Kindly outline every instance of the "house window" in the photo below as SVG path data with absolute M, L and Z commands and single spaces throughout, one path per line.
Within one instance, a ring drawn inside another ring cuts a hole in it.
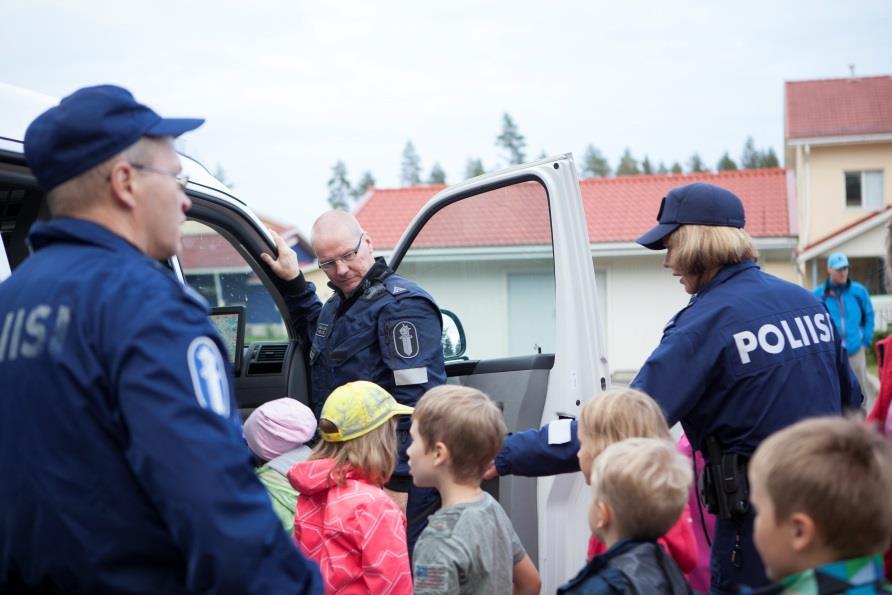
M 885 203 L 883 195 L 884 182 L 882 169 L 877 171 L 859 171 L 845 172 L 846 207 L 852 207 L 879 210 L 883 208 Z

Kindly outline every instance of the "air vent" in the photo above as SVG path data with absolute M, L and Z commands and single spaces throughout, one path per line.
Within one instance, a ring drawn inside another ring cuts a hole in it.
M 261 344 L 256 348 L 248 368 L 248 375 L 273 374 L 281 374 L 288 348 L 288 344 Z

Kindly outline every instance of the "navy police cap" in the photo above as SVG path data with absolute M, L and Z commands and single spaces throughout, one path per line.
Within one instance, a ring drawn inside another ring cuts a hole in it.
M 29 126 L 25 135 L 24 149 L 28 165 L 42 187 L 49 190 L 77 176 L 131 146 L 144 136 L 163 137 L 176 137 L 201 125 L 204 119 L 185 118 L 171 119 L 163 118 L 151 109 L 137 102 L 128 90 L 112 85 L 102 85 L 79 89 L 39 116 Z
M 743 228 L 745 224 L 744 208 L 739 198 L 728 190 L 714 185 L 702 183 L 696 183 L 672 189 L 663 199 L 657 216 L 658 224 L 635 241 L 641 245 L 652 250 L 664 249 L 664 239 L 682 225 L 687 224 Z

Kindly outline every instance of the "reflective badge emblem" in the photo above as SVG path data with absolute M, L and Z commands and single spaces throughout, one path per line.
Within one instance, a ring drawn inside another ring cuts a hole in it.
M 193 339 L 186 353 L 195 396 L 202 408 L 211 410 L 220 415 L 226 417 L 230 416 L 230 398 L 228 381 L 223 359 L 217 346 L 210 338 L 204 336 Z
M 392 289 L 392 294 L 395 295 L 408 291 L 408 289 L 402 287 L 396 286 Z
M 410 321 L 400 321 L 394 325 L 392 333 L 395 352 L 402 358 L 407 359 L 414 358 L 419 353 L 419 342 L 416 327 Z
M 328 333 L 329 329 L 329 325 L 321 323 L 319 323 L 316 330 L 315 335 L 322 337 L 326 337 Z

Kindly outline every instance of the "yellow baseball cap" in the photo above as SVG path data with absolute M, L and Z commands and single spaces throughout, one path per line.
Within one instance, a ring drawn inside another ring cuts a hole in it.
M 381 426 L 395 415 L 411 415 L 415 409 L 398 403 L 388 392 L 376 384 L 366 381 L 355 381 L 336 388 L 326 399 L 320 417 L 333 423 L 337 428 L 336 432 L 320 432 L 323 440 L 327 442 L 345 442 L 362 436 Z

